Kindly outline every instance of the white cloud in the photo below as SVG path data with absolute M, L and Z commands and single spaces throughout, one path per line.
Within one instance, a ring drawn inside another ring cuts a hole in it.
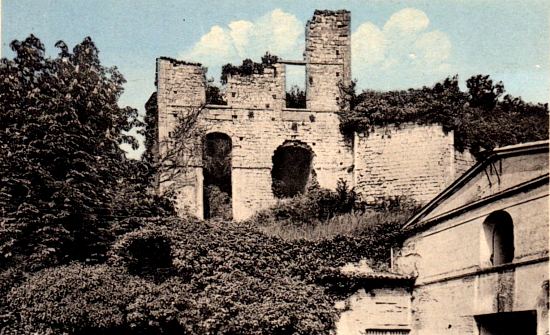
M 384 59 L 384 53 L 386 48 L 387 42 L 383 32 L 375 25 L 369 22 L 360 25 L 352 35 L 352 57 L 354 57 L 354 63 L 371 64 L 376 64 L 382 62 Z
M 426 14 L 422 11 L 416 9 L 410 8 L 406 8 L 393 14 L 385 24 L 383 28 L 385 32 L 390 33 L 414 33 L 425 30 L 428 26 L 430 22 Z
M 278 9 L 276 9 L 253 21 L 241 20 L 230 22 L 226 27 L 214 26 L 191 48 L 180 55 L 182 59 L 200 62 L 209 68 L 209 75 L 219 79 L 220 66 L 227 63 L 239 64 L 243 59 L 248 58 L 258 61 L 267 52 L 284 58 L 301 59 L 304 46 L 304 24 L 293 15 Z
M 434 31 L 426 33 L 419 36 L 415 43 L 415 49 L 422 54 L 420 55 L 427 63 L 432 64 L 440 62 L 445 61 L 449 58 L 451 51 L 451 43 L 447 35 L 439 31 Z
M 186 54 L 184 58 L 191 60 L 198 61 L 208 64 L 208 63 L 215 62 L 223 55 L 235 55 L 235 46 L 233 45 L 233 41 L 229 33 L 223 28 L 217 25 L 212 27 L 208 33 L 202 36 L 200 40 L 191 51 Z
M 352 34 L 352 64 L 353 76 L 357 78 L 360 87 L 379 89 L 392 89 L 428 85 L 451 74 L 452 67 L 449 62 L 452 46 L 449 37 L 443 32 L 436 30 L 429 31 L 430 20 L 424 12 L 413 8 L 407 8 L 394 13 L 381 28 L 370 22 L 362 23 Z

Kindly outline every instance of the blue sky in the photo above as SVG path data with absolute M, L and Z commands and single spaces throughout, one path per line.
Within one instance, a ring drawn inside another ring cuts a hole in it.
M 229 62 L 236 63 L 247 56 L 256 59 L 268 49 L 286 59 L 300 59 L 302 54 L 304 25 L 316 9 L 349 9 L 352 15 L 352 76 L 358 79 L 359 87 L 383 90 L 398 89 L 428 85 L 457 73 L 463 82 L 473 74 L 489 74 L 493 79 L 502 80 L 508 93 L 535 102 L 547 102 L 550 91 L 550 0 L 521 0 L 391 1 L 374 0 L 352 1 L 308 0 L 286 1 L 249 1 L 101 0 L 2 0 L 2 57 L 12 57 L 8 42 L 14 39 L 22 39 L 33 33 L 44 42 L 50 54 L 56 54 L 55 41 L 62 40 L 72 46 L 88 35 L 97 43 L 103 64 L 116 65 L 128 80 L 121 103 L 143 110 L 143 105 L 154 89 L 155 57 L 164 56 L 199 61 L 209 67 L 209 76 L 218 79 L 220 65 Z

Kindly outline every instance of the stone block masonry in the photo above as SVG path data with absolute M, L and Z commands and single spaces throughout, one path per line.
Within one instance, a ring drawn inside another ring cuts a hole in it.
M 354 139 L 355 183 L 356 189 L 365 201 L 375 201 L 390 196 L 407 196 L 421 202 L 427 202 L 463 173 L 466 167 L 470 167 L 475 163 L 475 159 L 468 152 L 462 153 L 455 150 L 453 132 L 445 133 L 440 125 L 419 125 L 412 123 L 376 127 L 368 134 L 356 134 Z
M 307 107 L 313 110 L 330 111 L 337 111 L 340 93 L 338 84 L 349 85 L 351 81 L 351 54 L 350 23 L 351 19 L 349 11 L 315 11 L 313 18 L 306 24 L 306 47 L 305 51 L 306 71 L 306 93 Z
M 310 178 L 316 178 L 321 187 L 335 189 L 338 179 L 344 179 L 368 201 L 389 196 L 407 195 L 426 202 L 446 186 L 463 170 L 474 162 L 467 154 L 459 155 L 454 152 L 452 133 L 446 135 L 438 125 L 420 126 L 416 125 L 392 126 L 377 129 L 369 135 L 356 134 L 354 141 L 347 141 L 339 130 L 339 85 L 351 83 L 351 61 L 350 13 L 346 11 L 315 11 L 313 18 L 307 23 L 304 60 L 281 62 L 264 68 L 263 73 L 229 76 L 224 90 L 227 106 L 205 105 L 206 80 L 205 69 L 200 65 L 163 58 L 157 59 L 157 124 L 161 156 L 168 148 L 162 148 L 162 143 L 168 143 L 178 116 L 184 116 L 191 111 L 201 109 L 198 125 L 206 133 L 223 133 L 231 138 L 231 195 L 233 219 L 242 220 L 275 203 L 272 175 L 274 153 L 279 147 L 295 144 L 305 148 L 313 154 Z M 196 150 L 189 161 L 191 166 L 177 175 L 170 185 L 178 185 L 177 194 L 178 207 L 203 218 L 204 175 L 201 150 Z M 285 109 L 286 85 L 286 64 L 306 64 L 306 109 Z M 161 191 L 169 185 L 160 184 Z M 196 138 L 199 147 L 201 139 Z

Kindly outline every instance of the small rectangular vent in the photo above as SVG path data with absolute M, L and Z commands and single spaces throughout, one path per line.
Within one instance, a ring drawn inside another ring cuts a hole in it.
M 407 335 L 409 334 L 409 330 L 401 329 L 366 329 L 365 332 L 366 335 Z

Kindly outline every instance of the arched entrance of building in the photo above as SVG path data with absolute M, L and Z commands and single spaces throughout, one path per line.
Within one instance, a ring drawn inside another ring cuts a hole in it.
M 232 164 L 232 142 L 230 137 L 226 134 L 218 132 L 206 134 L 203 143 L 203 174 L 204 178 L 203 187 L 203 197 L 204 219 L 216 218 L 232 219 L 232 182 L 231 178 Z
M 278 198 L 288 198 L 305 192 L 307 186 L 312 176 L 312 162 L 314 154 L 310 147 L 305 143 L 298 141 L 287 141 L 275 150 L 272 160 L 273 164 L 271 173 L 272 177 L 272 190 L 274 195 Z

